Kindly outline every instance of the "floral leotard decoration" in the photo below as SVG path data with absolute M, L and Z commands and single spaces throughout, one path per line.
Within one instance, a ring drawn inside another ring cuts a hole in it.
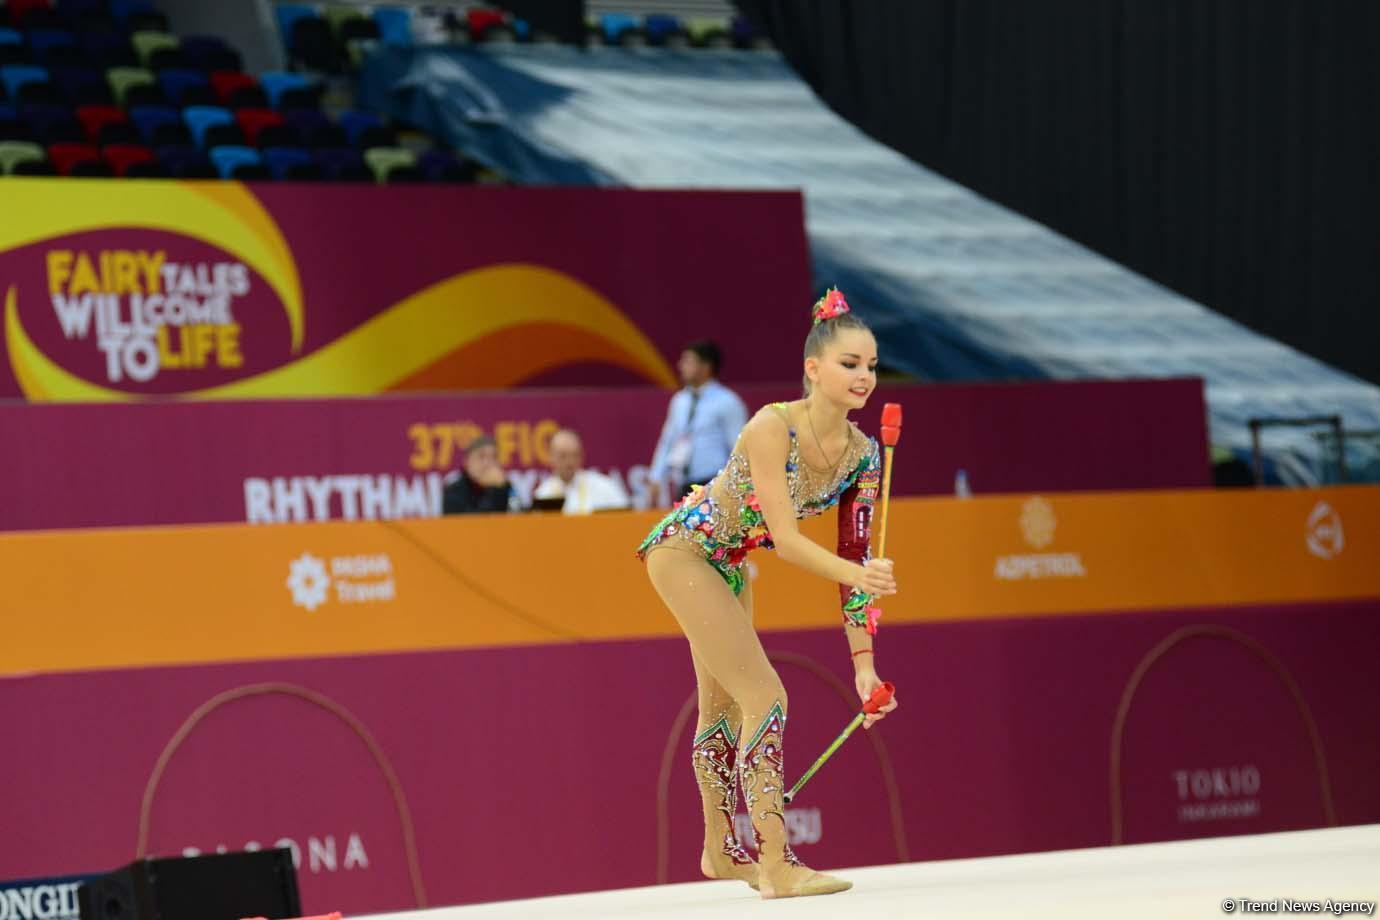
M 745 585 L 743 566 L 750 551 L 774 546 L 763 516 L 746 457 L 739 442 L 723 468 L 706 486 L 696 486 L 655 526 L 636 551 L 640 559 L 658 545 L 676 545 L 698 551 L 737 595 Z M 878 443 L 851 424 L 850 443 L 834 472 L 817 472 L 802 463 L 795 429 L 789 425 L 784 402 L 771 405 L 787 422 L 791 446 L 784 469 L 797 520 L 814 517 L 839 504 L 838 535 L 839 556 L 864 564 L 869 558 L 871 512 L 880 486 L 881 467 Z M 847 585 L 840 585 L 843 618 L 847 624 L 875 634 L 880 611 L 871 595 Z

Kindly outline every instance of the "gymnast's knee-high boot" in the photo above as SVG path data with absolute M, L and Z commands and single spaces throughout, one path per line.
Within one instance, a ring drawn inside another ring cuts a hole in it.
M 734 831 L 734 816 L 736 812 L 738 781 L 736 766 L 737 752 L 734 731 L 726 715 L 696 735 L 692 752 L 693 764 L 701 795 L 705 822 L 705 840 L 701 863 L 702 872 L 707 878 L 739 878 L 757 889 L 757 864 L 740 844 Z
M 775 702 L 749 738 L 746 733 L 739 751 L 739 770 L 746 806 L 753 825 L 759 856 L 759 889 L 764 899 L 827 894 L 843 891 L 853 887 L 851 882 L 816 872 L 803 865 L 791 850 L 787 839 L 784 815 L 784 763 L 782 747 L 786 720 L 786 714 L 780 702 Z

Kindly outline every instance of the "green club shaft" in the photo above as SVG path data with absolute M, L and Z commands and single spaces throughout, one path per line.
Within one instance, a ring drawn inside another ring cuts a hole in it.
M 863 721 L 866 714 L 860 711 L 844 730 L 829 746 L 784 796 L 784 801 L 789 804 L 798 792 Z

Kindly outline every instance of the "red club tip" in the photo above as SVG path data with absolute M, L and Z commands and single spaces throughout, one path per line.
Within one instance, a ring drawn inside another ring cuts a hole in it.
M 902 406 L 898 403 L 887 403 L 883 406 L 881 418 L 881 425 L 885 427 L 892 427 L 899 428 L 902 424 Z
M 874 714 L 891 701 L 895 691 L 894 685 L 889 682 L 883 682 L 881 686 L 874 690 L 862 708 L 865 713 Z

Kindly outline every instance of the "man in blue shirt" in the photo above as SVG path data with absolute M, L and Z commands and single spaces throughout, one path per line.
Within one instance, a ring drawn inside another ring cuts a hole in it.
M 680 356 L 678 368 L 684 387 L 673 396 L 651 463 L 650 479 L 659 486 L 671 481 L 667 494 L 685 495 L 693 485 L 707 483 L 725 464 L 741 429 L 747 421 L 747 410 L 741 399 L 716 379 L 720 368 L 721 358 L 718 346 L 709 340 L 700 340 L 687 345 Z

